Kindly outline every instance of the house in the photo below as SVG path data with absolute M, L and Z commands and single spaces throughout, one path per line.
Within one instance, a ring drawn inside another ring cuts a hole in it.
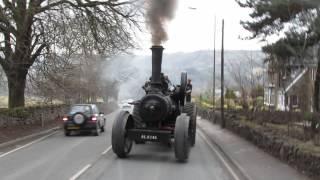
M 317 47 L 309 48 L 309 56 L 304 58 L 303 60 L 296 58 L 292 58 L 288 61 L 282 61 L 287 63 L 279 64 L 274 63 L 280 61 L 270 62 L 267 65 L 267 74 L 264 99 L 264 104 L 272 110 L 278 110 L 282 111 L 289 110 L 296 110 L 312 112 L 312 103 L 313 99 L 314 83 L 316 74 L 317 66 L 316 61 L 317 63 Z

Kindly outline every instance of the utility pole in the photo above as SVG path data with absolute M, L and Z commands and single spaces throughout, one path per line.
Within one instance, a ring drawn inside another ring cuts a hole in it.
M 214 112 L 215 104 L 215 79 L 216 77 L 215 74 L 216 76 L 215 72 L 216 56 L 216 17 L 215 15 L 214 22 L 214 50 L 213 65 L 213 95 L 212 93 L 213 97 L 213 110 Z
M 222 21 L 222 39 L 221 56 L 221 127 L 224 128 L 225 128 L 225 123 L 226 125 L 224 117 L 224 18 Z
M 82 64 L 82 60 L 80 58 L 79 67 L 79 85 L 78 83 L 79 91 L 78 89 L 79 93 L 78 96 L 79 94 L 79 102 L 77 103 L 82 103 L 81 91 L 82 91 L 81 85 L 81 81 L 82 67 L 81 68 Z

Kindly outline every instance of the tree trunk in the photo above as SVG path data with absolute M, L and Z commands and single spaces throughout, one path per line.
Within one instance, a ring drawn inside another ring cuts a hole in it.
M 14 69 L 7 73 L 8 85 L 9 95 L 8 104 L 9 108 L 22 107 L 24 107 L 25 103 L 25 96 L 24 96 L 26 81 L 27 71 L 23 71 L 16 69 Z
M 318 74 L 320 73 L 319 70 L 319 66 L 318 64 L 317 72 L 316 81 L 315 79 L 314 88 L 314 95 L 313 108 L 314 112 L 319 112 L 319 92 L 320 78 Z
M 319 101 L 320 79 L 320 47 L 318 47 L 318 56 L 317 69 L 316 76 L 314 84 L 313 104 L 313 110 L 315 114 L 318 114 L 319 110 Z M 316 135 L 318 119 L 316 118 L 312 118 L 311 125 L 312 132 L 312 136 Z
M 316 76 L 314 84 L 314 88 L 313 107 L 314 112 L 319 112 L 319 97 L 320 75 L 320 46 L 318 49 L 318 56 L 317 69 Z

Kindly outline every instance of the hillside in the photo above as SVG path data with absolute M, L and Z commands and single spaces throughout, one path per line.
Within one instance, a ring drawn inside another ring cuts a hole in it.
M 149 56 L 125 55 L 119 56 L 106 62 L 105 67 L 101 67 L 104 74 L 104 78 L 109 79 L 117 79 L 120 83 L 119 99 L 128 98 L 134 98 L 144 95 L 141 87 L 151 74 L 151 51 Z M 175 84 L 179 84 L 180 78 L 180 73 L 184 71 L 188 72 L 188 76 L 192 79 L 195 92 L 202 92 L 212 86 L 213 70 L 213 51 L 197 51 L 195 52 L 183 53 L 183 52 L 168 54 L 165 53 L 163 59 L 163 67 L 162 71 L 166 74 L 168 74 L 171 81 Z M 232 70 L 230 65 L 234 64 L 241 63 L 241 66 L 248 66 L 250 57 L 254 60 L 256 68 L 261 68 L 263 65 L 263 54 L 259 51 L 225 51 L 225 80 L 227 86 L 232 87 L 235 85 L 229 73 Z M 220 56 L 219 50 L 216 54 L 216 84 L 219 88 L 220 80 L 221 65 Z M 1 83 L 0 91 L 0 95 L 6 95 L 6 83 Z
M 197 52 L 183 53 L 164 54 L 163 61 L 163 67 L 162 71 L 167 74 L 173 83 L 178 84 L 180 80 L 180 72 L 184 71 L 188 71 L 188 76 L 192 79 L 195 91 L 202 91 L 212 86 L 213 68 L 213 51 L 195 51 Z M 105 69 L 105 77 L 118 79 L 121 82 L 119 98 L 134 98 L 143 94 L 141 87 L 151 74 L 151 56 L 141 56 L 127 55 L 115 58 Z M 233 64 L 241 63 L 241 66 L 248 66 L 251 57 L 253 59 L 255 68 L 259 68 L 263 67 L 263 54 L 259 51 L 225 51 L 225 80 L 227 85 L 233 87 L 234 83 L 229 73 Z M 216 83 L 218 87 L 220 83 L 219 81 L 221 69 L 220 52 L 217 52 L 216 61 Z

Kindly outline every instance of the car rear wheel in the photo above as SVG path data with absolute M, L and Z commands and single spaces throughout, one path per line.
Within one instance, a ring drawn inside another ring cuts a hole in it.
M 65 136 L 70 136 L 71 132 L 67 130 L 64 131 Z

